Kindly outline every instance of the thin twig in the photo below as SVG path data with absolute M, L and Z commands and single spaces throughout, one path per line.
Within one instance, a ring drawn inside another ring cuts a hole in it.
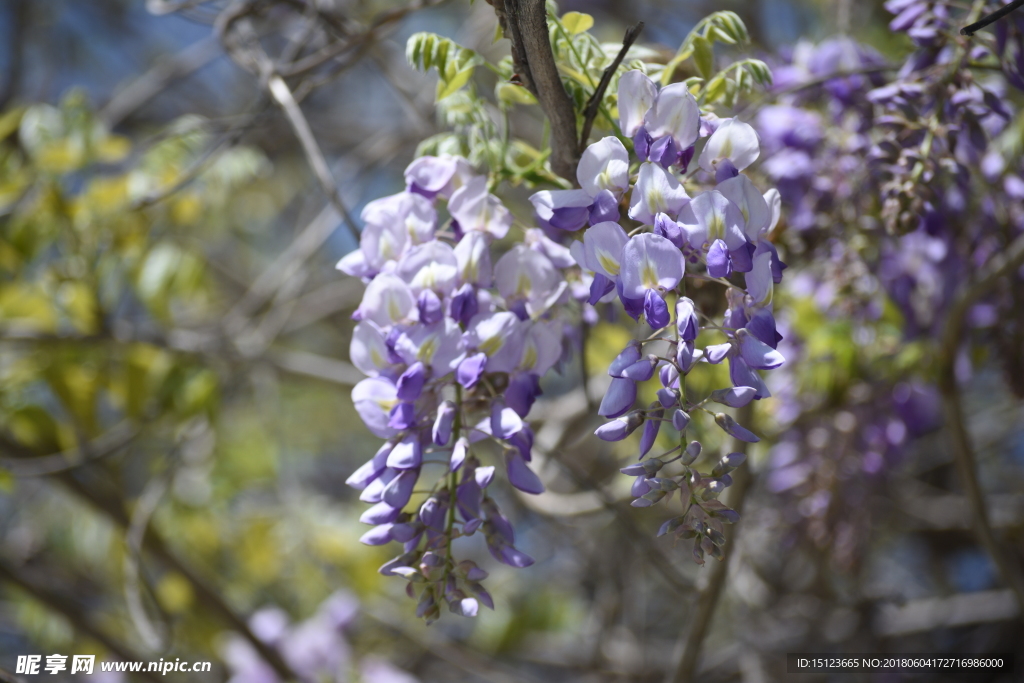
M 699 657 L 703 642 L 710 627 L 728 572 L 729 564 L 737 545 L 738 523 L 727 532 L 727 542 L 723 550 L 723 558 L 711 567 L 708 582 L 698 597 L 690 628 L 684 640 L 677 666 L 667 679 L 667 683 L 689 683 L 695 679 Z M 749 463 L 737 469 L 733 476 L 734 483 L 730 489 L 729 505 L 737 512 L 741 512 L 745 498 L 753 479 Z M 738 420 L 750 429 L 753 413 L 753 403 L 739 410 Z M 736 452 L 746 453 L 749 446 L 746 442 L 734 440 L 734 448 Z
M 12 566 L 0 559 L 0 580 L 16 586 L 50 609 L 63 615 L 76 630 L 101 644 L 123 661 L 139 661 L 138 655 L 97 627 L 82 610 L 79 606 L 67 598 L 41 586 L 24 576 Z M 156 681 L 161 680 L 146 671 L 141 671 L 140 675 L 149 680 Z
M 170 84 L 199 70 L 222 54 L 219 43 L 214 37 L 208 37 L 189 46 L 176 55 L 158 60 L 153 67 L 118 92 L 101 110 L 99 115 L 109 128 L 113 128 L 133 112 L 137 110 L 167 88 Z
M 588 142 L 593 124 L 599 111 L 605 93 L 614 74 L 624 59 L 630 48 L 637 39 L 644 28 L 644 22 L 640 22 L 626 30 L 622 47 L 610 66 L 606 68 L 598 85 L 585 106 L 583 113 L 584 119 L 578 147 L 579 153 L 582 154 Z
M 146 487 L 136 503 L 126 535 L 126 551 L 123 564 L 125 576 L 124 589 L 129 615 L 139 635 L 149 648 L 154 651 L 161 651 L 165 646 L 168 634 L 167 625 L 161 622 L 157 628 L 150 620 L 143 604 L 141 589 L 141 556 L 142 540 L 145 535 L 148 524 L 167 488 L 167 475 L 152 480 Z
M 979 30 L 997 21 L 1011 12 L 1024 5 L 1024 0 L 1014 0 L 992 13 L 982 18 L 978 21 L 962 28 L 960 34 L 966 36 L 972 36 Z
M 309 163 L 321 186 L 334 208 L 343 219 L 353 240 L 358 244 L 360 237 L 359 228 L 341 198 L 331 171 L 306 119 L 291 90 L 282 78 L 276 74 L 269 77 L 268 88 L 275 101 L 281 106 L 298 138 Z
M 42 476 L 72 469 L 112 454 L 129 444 L 142 433 L 141 427 L 129 420 L 125 420 L 90 442 L 86 449 L 76 448 L 49 455 L 29 459 L 15 458 L 0 458 L 0 467 L 9 470 L 14 476 L 25 477 Z
M 972 305 L 994 287 L 1001 278 L 1010 275 L 1024 263 L 1024 235 L 1017 237 L 1006 250 L 993 257 L 981 276 L 955 299 L 949 311 L 938 354 L 939 379 L 938 384 L 951 434 L 954 459 L 970 505 L 976 534 L 1006 583 L 1014 592 L 1024 614 L 1024 575 L 997 538 L 990 522 L 984 495 L 977 478 L 975 456 L 965 422 L 965 418 L 955 372 L 956 359 L 966 325 L 964 321 Z

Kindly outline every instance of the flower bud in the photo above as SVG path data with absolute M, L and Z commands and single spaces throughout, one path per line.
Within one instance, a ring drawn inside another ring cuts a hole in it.
M 717 413 L 715 416 L 715 421 L 722 429 L 735 438 L 750 443 L 754 443 L 759 442 L 759 438 L 751 432 L 737 423 L 731 416 L 723 413 Z
M 702 449 L 701 443 L 697 441 L 692 441 L 686 448 L 683 453 L 681 460 L 683 465 L 691 465 L 699 456 Z
M 719 476 L 730 472 L 738 467 L 745 461 L 746 457 L 744 453 L 734 452 L 725 456 L 715 467 L 711 473 L 715 476 Z
M 747 405 L 755 396 L 757 391 L 754 387 L 744 386 L 714 390 L 711 395 L 711 400 L 732 407 L 741 407 Z
M 690 422 L 690 416 L 685 411 L 678 409 L 673 413 L 672 420 L 673 427 L 677 430 L 681 432 L 685 430 Z
M 432 439 L 434 444 L 440 446 L 447 445 L 450 439 L 456 411 L 456 406 L 452 401 L 446 400 L 441 403 L 438 409 L 437 416 L 432 431 Z

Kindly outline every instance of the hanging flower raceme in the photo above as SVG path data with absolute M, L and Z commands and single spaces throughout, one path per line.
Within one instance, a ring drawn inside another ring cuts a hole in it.
M 756 161 L 760 152 L 758 136 L 749 123 L 703 115 L 683 83 L 659 88 L 640 71 L 629 71 L 619 80 L 619 109 L 623 134 L 633 137 L 637 173 L 630 194 L 629 217 L 643 225 L 629 233 L 614 221 L 596 222 L 570 250 L 592 282 L 588 303 L 592 305 L 616 295 L 629 316 L 646 322 L 651 332 L 627 345 L 609 366 L 611 382 L 597 413 L 612 420 L 595 431 L 604 441 L 619 441 L 640 430 L 639 463 L 621 470 L 636 478 L 632 489 L 636 508 L 667 502 L 678 490 L 683 512 L 667 521 L 659 533 L 694 539 L 693 556 L 701 564 L 706 556 L 722 557 L 723 525 L 739 518 L 717 498 L 733 481 L 728 473 L 743 462 L 743 453 L 729 453 L 704 474 L 695 465 L 703 449 L 699 442 L 686 440 L 692 422 L 701 412 L 732 438 L 753 443 L 759 438 L 727 413 L 707 408 L 709 402 L 735 409 L 771 395 L 758 371 L 777 368 L 783 363 L 772 309 L 773 289 L 785 267 L 769 237 L 780 216 L 777 191 L 760 192 L 742 171 Z M 723 286 L 727 312 L 719 323 L 701 312 L 684 292 L 687 278 L 717 281 Z M 728 361 L 732 384 L 702 397 L 693 397 L 685 389 L 686 376 L 704 363 L 716 364 Z M 635 406 L 639 384 L 658 375 L 658 400 L 645 408 Z M 656 457 L 645 459 L 663 431 L 672 431 L 675 447 Z M 684 172 L 704 137 L 699 157 L 700 175 L 685 182 L 675 174 L 677 167 Z M 718 336 L 720 341 L 697 348 L 704 333 Z
M 373 527 L 360 539 L 368 545 L 402 544 L 402 553 L 381 567 L 382 574 L 406 578 L 410 596 L 419 598 L 418 615 L 433 622 L 445 603 L 453 613 L 475 617 L 480 603 L 493 608 L 492 599 L 480 582 L 487 574 L 470 561 L 453 557 L 452 540 L 481 533 L 496 560 L 520 568 L 534 561 L 518 547 L 511 525 L 489 493 L 496 469 L 481 462 L 481 441 L 500 445 L 501 463 L 511 485 L 533 495 L 545 489 L 530 467 L 533 433 L 524 419 L 540 392 L 540 380 L 562 357 L 564 323 L 556 317 L 568 293 L 563 269 L 575 265 L 567 249 L 532 229 L 526 239 L 492 260 L 493 241 L 507 235 L 513 216 L 489 190 L 486 177 L 473 175 L 467 161 L 455 156 L 417 158 L 406 170 L 407 191 L 368 204 L 362 215 L 366 224 L 358 250 L 339 261 L 338 269 L 367 281 L 350 347 L 351 362 L 368 377 L 353 388 L 355 409 L 373 434 L 386 440 L 378 452 L 346 481 L 371 505 L 360 519 Z M 625 151 L 615 138 L 605 150 L 587 156 L 594 194 L 623 192 L 629 179 Z M 438 226 L 439 207 L 452 217 L 446 226 Z
M 495 560 L 518 568 L 533 564 L 489 490 L 500 470 L 522 493 L 540 494 L 545 487 L 531 467 L 534 434 L 526 419 L 541 391 L 541 378 L 565 361 L 580 319 L 591 325 L 617 300 L 634 320 L 645 322 L 651 332 L 626 346 L 609 367 L 611 384 L 596 412 L 610 421 L 595 432 L 604 441 L 620 441 L 639 430 L 641 463 L 623 470 L 636 477 L 634 506 L 650 507 L 680 492 L 684 510 L 662 529 L 695 540 L 694 557 L 721 556 L 722 526 L 737 516 L 716 500 L 743 456 L 731 453 L 707 474 L 695 468 L 703 446 L 687 439 L 687 431 L 702 412 L 733 438 L 754 442 L 758 438 L 727 413 L 708 410 L 709 401 L 734 409 L 771 395 L 758 373 L 782 364 L 772 309 L 773 289 L 784 268 L 770 239 L 778 214 L 778 192 L 761 193 L 743 172 L 759 155 L 758 136 L 748 124 L 703 113 L 685 84 L 659 87 L 636 69 L 619 78 L 619 109 L 624 139 L 609 136 L 592 143 L 581 155 L 576 174 L 580 189 L 540 191 L 531 197 L 539 227 L 512 234 L 513 216 L 463 158 L 421 156 L 406 169 L 406 191 L 368 204 L 362 215 L 366 223 L 359 250 L 341 259 L 338 268 L 367 282 L 351 344 L 352 363 L 368 376 L 353 389 L 354 406 L 369 429 L 386 443 L 347 480 L 371 506 L 360 519 L 373 527 L 361 538 L 368 545 L 402 544 L 402 552 L 381 567 L 382 574 L 402 577 L 421 617 L 433 622 L 444 604 L 454 613 L 470 616 L 493 601 L 481 584 L 485 571 L 454 556 L 452 540 L 480 533 Z M 685 391 L 686 376 L 701 364 L 727 361 L 732 384 L 698 399 Z M 726 313 L 719 323 L 704 315 L 684 293 L 688 277 L 725 287 Z M 655 379 L 661 384 L 655 403 L 637 408 L 638 385 Z M 647 455 L 668 435 L 678 446 L 654 458 Z M 699 151 L 699 167 L 686 179 L 679 177 Z M 620 206 L 629 206 L 630 232 L 621 224 Z M 511 236 L 521 240 L 498 251 L 494 242 Z M 489 463 L 487 443 L 499 446 L 497 462 Z M 570 235 L 589 225 L 579 240 Z

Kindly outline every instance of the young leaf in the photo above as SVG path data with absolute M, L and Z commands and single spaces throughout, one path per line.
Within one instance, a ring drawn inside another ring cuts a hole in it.
M 562 16 L 561 23 L 570 35 L 576 35 L 584 32 L 590 29 L 594 23 L 593 16 L 583 13 L 572 11 Z
M 711 77 L 714 72 L 714 58 L 712 44 L 708 39 L 701 36 L 695 36 L 693 43 L 693 55 L 694 61 L 701 75 L 706 79 Z

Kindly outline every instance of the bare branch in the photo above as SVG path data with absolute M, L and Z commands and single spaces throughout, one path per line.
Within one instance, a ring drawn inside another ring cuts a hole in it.
M 0 559 L 0 580 L 16 586 L 50 609 L 63 615 L 76 630 L 100 643 L 123 661 L 139 661 L 138 655 L 97 627 L 73 601 L 42 586 L 24 576 L 14 567 Z M 157 681 L 160 679 L 145 671 L 139 673 L 148 680 Z
M 909 601 L 900 605 L 890 604 L 881 606 L 874 623 L 874 632 L 880 636 L 895 637 L 938 629 L 952 628 L 960 626 L 1015 619 L 1021 614 L 1012 590 L 1002 589 L 959 594 L 946 597 L 933 597 Z
M 625 57 L 633 43 L 637 40 L 644 27 L 644 23 L 640 22 L 626 30 L 622 47 L 610 66 L 606 68 L 597 87 L 585 106 L 583 114 L 584 119 L 578 149 L 581 155 L 587 145 L 593 124 L 599 111 L 605 93 L 614 74 Z
M 304 115 L 291 90 L 282 78 L 276 74 L 269 77 L 268 87 L 273 98 L 282 107 L 302 146 L 307 159 L 323 190 L 338 213 L 343 219 L 354 241 L 358 244 L 360 236 L 358 226 L 340 197 L 334 178 Z
M 121 90 L 105 105 L 98 115 L 111 129 L 164 90 L 172 83 L 197 71 L 222 54 L 218 41 L 212 36 L 191 45 L 176 55 L 159 60 L 151 69 Z
M 268 352 L 269 359 L 279 368 L 285 371 L 348 386 L 353 386 L 364 378 L 362 373 L 349 363 L 320 355 L 299 351 L 286 351 L 273 349 Z
M 16 458 L 0 458 L 0 466 L 10 471 L 16 476 L 23 477 L 42 476 L 68 470 L 113 454 L 136 439 L 142 432 L 141 427 L 133 422 L 125 420 L 90 442 L 86 448 L 77 448 L 50 455 L 28 459 Z

